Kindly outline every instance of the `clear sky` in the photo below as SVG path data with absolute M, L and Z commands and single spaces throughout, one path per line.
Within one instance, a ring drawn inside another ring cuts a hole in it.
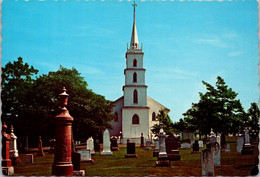
M 191 106 L 192 102 L 199 102 L 199 92 L 205 92 L 205 87 L 202 83 L 202 79 L 211 84 L 215 84 L 217 76 L 221 76 L 232 89 L 239 94 L 237 98 L 241 100 L 242 104 L 247 112 L 251 102 L 258 102 L 259 95 L 258 82 L 258 67 L 257 4 L 255 0 L 204 1 L 200 2 L 191 0 L 155 1 L 136 1 L 136 21 L 139 43 L 143 43 L 144 59 L 144 67 L 146 71 L 146 85 L 148 85 L 148 95 L 171 110 L 169 115 L 173 121 L 177 121 Z M 124 70 L 126 66 L 125 56 L 127 45 L 130 41 L 133 19 L 133 12 L 132 1 L 100 0 L 37 0 L 4 0 L 2 4 L 2 66 L 9 61 L 17 60 L 20 55 L 28 63 L 40 71 L 40 74 L 46 74 L 50 71 L 57 71 L 60 65 L 69 68 L 75 67 L 88 83 L 88 87 L 96 93 L 103 95 L 110 100 L 115 100 L 123 95 L 122 87 L 124 83 Z

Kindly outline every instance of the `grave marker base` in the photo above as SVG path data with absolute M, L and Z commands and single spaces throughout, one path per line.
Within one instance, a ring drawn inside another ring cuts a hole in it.
M 180 154 L 168 154 L 168 160 L 172 161 L 176 161 L 180 160 Z
M 136 154 L 125 154 L 125 158 L 135 158 L 139 156 Z
M 113 155 L 113 152 L 101 152 L 101 155 Z
M 73 171 L 73 176 L 85 176 L 85 170 L 76 170 L 78 171 Z

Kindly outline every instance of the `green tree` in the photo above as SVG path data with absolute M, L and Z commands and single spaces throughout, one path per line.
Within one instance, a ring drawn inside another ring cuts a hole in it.
M 173 134 L 175 130 L 174 128 L 173 130 L 173 124 L 169 116 L 164 110 L 160 110 L 156 117 L 156 118 L 159 122 L 163 124 L 163 128 L 165 133 L 168 135 Z M 158 135 L 160 129 L 160 125 L 159 124 L 155 124 L 152 128 L 151 130 L 154 134 Z
M 251 105 L 247 112 L 248 118 L 248 126 L 252 128 L 254 130 L 258 130 L 259 128 L 259 117 L 260 113 L 258 105 L 255 103 L 251 103 Z
M 10 129 L 10 125 L 14 125 L 16 133 L 21 135 L 25 135 L 25 124 L 28 114 L 26 113 L 30 112 L 30 107 L 28 106 L 30 103 L 28 99 L 31 95 L 30 96 L 30 91 L 35 81 L 35 77 L 38 72 L 39 71 L 32 66 L 30 66 L 26 63 L 23 63 L 22 57 L 19 57 L 17 61 L 12 62 L 8 62 L 2 69 L 2 80 L 1 84 L 2 88 L 1 96 L 2 102 L 2 122 L 6 122 Z
M 222 78 L 218 76 L 217 78 L 216 87 L 215 87 L 204 81 L 201 82 L 206 86 L 207 92 L 203 94 L 204 93 L 199 93 L 200 99 L 198 103 L 192 104 L 192 108 L 182 115 L 184 115 L 184 119 L 188 124 L 193 129 L 199 130 L 200 133 L 205 134 L 209 133 L 211 128 L 213 128 L 215 132 L 221 132 L 226 134 L 227 132 L 233 133 L 238 132 L 238 127 L 242 124 L 243 120 L 247 117 L 241 104 L 239 100 L 235 100 L 238 94 L 228 87 Z

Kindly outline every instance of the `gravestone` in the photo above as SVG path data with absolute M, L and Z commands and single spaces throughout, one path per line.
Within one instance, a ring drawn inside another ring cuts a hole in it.
M 55 152 L 55 146 L 56 140 L 55 139 L 51 139 L 50 142 L 50 148 L 48 152 L 50 154 L 54 154 Z
M 111 139 L 111 149 L 112 151 L 116 151 L 119 150 L 118 143 L 117 144 L 117 139 L 114 135 Z
M 169 160 L 171 161 L 175 161 L 180 160 L 179 148 L 180 146 L 179 137 L 179 135 L 177 139 L 174 135 L 170 135 L 165 139 L 166 149 L 167 155 Z
M 158 137 L 159 137 L 159 152 L 158 157 L 156 162 L 156 166 L 166 166 L 170 167 L 171 165 L 170 159 L 169 161 L 168 158 L 166 151 L 165 139 L 166 137 L 165 132 L 163 130 L 163 125 L 161 122 L 160 127 L 161 127 L 160 130 Z
M 33 154 L 26 154 L 26 163 L 30 163 L 30 164 L 34 163 L 34 159 Z
M 230 144 L 227 143 L 225 146 L 225 152 L 230 152 Z
M 199 153 L 199 145 L 198 140 L 195 140 L 195 143 L 193 145 L 193 149 L 192 153 Z
M 100 144 L 98 139 L 96 139 L 94 144 L 94 148 L 95 152 L 100 152 Z
M 127 142 L 127 154 L 125 154 L 125 158 L 134 158 L 139 156 L 136 154 L 135 147 L 135 143 L 133 143 Z
M 191 148 L 191 147 L 190 143 L 186 142 L 182 143 L 181 144 L 181 148 L 183 149 L 187 149 Z
M 110 135 L 108 130 L 107 129 L 104 131 L 103 138 L 103 152 L 102 150 L 101 155 L 113 155 L 113 151 L 112 153 L 111 150 L 110 145 L 111 147 L 110 140 Z
M 2 129 L 2 171 L 4 175 L 13 175 L 14 171 L 14 167 L 12 165 L 10 157 L 9 147 L 11 138 L 9 134 L 7 134 L 7 125 L 4 123 L 3 122 Z
M 211 150 L 213 154 L 214 164 L 214 166 L 220 166 L 221 159 L 220 152 L 220 148 L 221 150 L 219 143 L 218 142 L 214 142 L 213 144 L 212 142 Z
M 91 153 L 89 149 L 82 149 L 77 151 L 80 153 L 81 157 L 81 162 L 93 162 L 94 161 L 91 156 Z
M 86 149 L 89 149 L 92 155 L 95 155 L 94 145 L 94 141 L 92 137 L 90 137 L 90 139 L 89 137 L 87 141 L 87 145 Z
M 212 143 L 216 142 L 216 137 L 215 133 L 214 133 L 212 128 L 211 127 L 210 138 L 210 143 Z
M 79 171 L 81 167 L 81 154 L 77 152 L 72 152 L 72 157 L 73 171 Z
M 250 143 L 249 130 L 245 130 L 244 139 L 244 143 L 241 153 L 243 155 L 253 155 L 253 152 L 252 147 Z
M 216 136 L 216 142 L 220 143 L 218 144 L 221 145 L 221 138 L 219 134 Z
M 143 148 L 144 146 L 144 140 L 143 133 L 141 133 L 140 141 L 141 140 L 140 148 Z
M 244 138 L 241 136 L 240 135 L 237 139 L 237 152 L 241 152 L 243 147 L 244 142 Z
M 12 125 L 11 126 L 10 131 L 11 129 L 10 138 L 11 138 L 10 143 L 10 148 L 9 146 L 10 152 L 9 150 L 10 154 L 10 158 L 12 161 L 12 165 L 20 164 L 21 162 L 21 160 L 18 153 L 17 146 L 17 137 L 14 133 L 14 129 Z
M 213 154 L 210 149 L 206 149 L 202 151 L 201 156 L 201 164 L 202 172 L 202 176 L 214 176 L 214 163 Z
M 154 140 L 155 148 L 154 147 L 153 157 L 158 157 L 159 151 L 159 140 L 157 136 Z
M 198 141 L 199 147 L 200 148 L 204 148 L 204 145 L 202 140 L 200 140 Z
M 44 156 L 45 155 L 43 149 L 42 143 L 41 136 L 39 136 L 38 145 L 38 150 L 36 156 Z
M 151 145 L 151 141 L 146 141 L 146 145 L 145 150 L 152 150 Z

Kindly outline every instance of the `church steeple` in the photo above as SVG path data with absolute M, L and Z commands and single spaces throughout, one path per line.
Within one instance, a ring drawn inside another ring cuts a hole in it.
M 139 45 L 137 31 L 135 20 L 135 8 L 137 5 L 135 2 L 135 0 L 133 5 L 132 5 L 134 8 L 134 17 L 133 26 L 131 39 L 130 48 L 133 49 L 139 49 Z

